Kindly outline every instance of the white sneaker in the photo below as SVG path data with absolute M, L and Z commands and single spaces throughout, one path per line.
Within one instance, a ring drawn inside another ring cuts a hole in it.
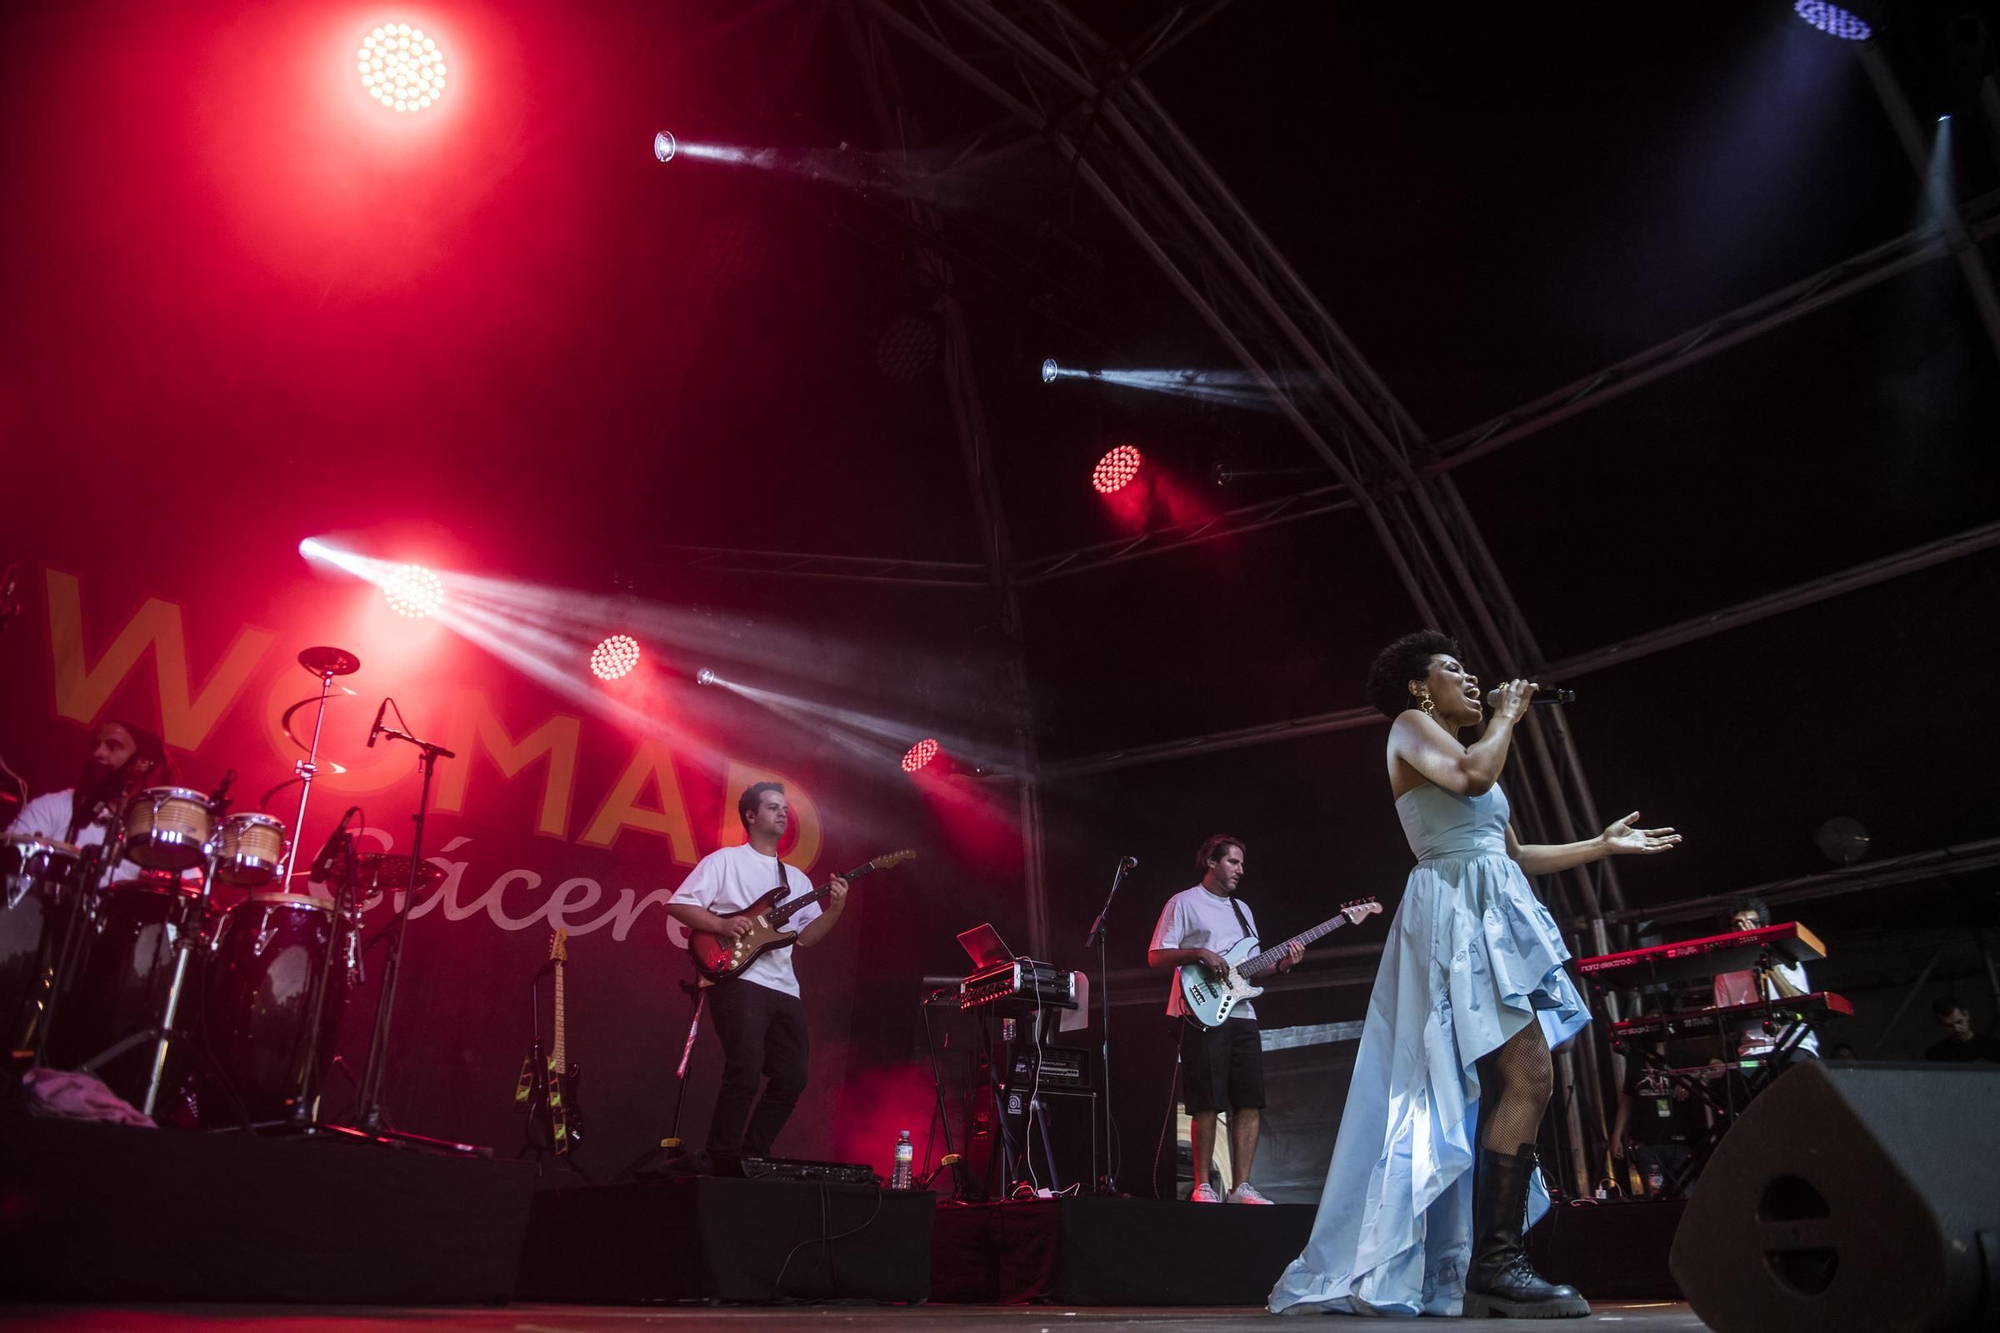
M 1188 1199 L 1190 1203 L 1213 1204 L 1223 1202 L 1209 1183 L 1203 1182 L 1195 1185 Z
M 1261 1194 L 1252 1184 L 1245 1182 L 1232 1189 L 1227 1196 L 1227 1202 L 1239 1204 L 1272 1205 L 1273 1202 Z

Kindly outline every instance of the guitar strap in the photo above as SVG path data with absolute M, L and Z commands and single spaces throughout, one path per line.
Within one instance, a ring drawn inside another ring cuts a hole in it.
M 1255 937 L 1255 932 L 1233 893 L 1228 899 L 1245 937 Z

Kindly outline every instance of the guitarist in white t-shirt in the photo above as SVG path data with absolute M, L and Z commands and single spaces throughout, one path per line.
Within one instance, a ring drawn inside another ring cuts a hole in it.
M 1190 1116 L 1195 1182 L 1191 1203 L 1221 1203 L 1208 1181 L 1219 1111 L 1230 1111 L 1232 1171 L 1237 1184 L 1226 1197 L 1230 1203 L 1270 1204 L 1249 1181 L 1265 1103 L 1260 1038 L 1252 1004 L 1240 1003 L 1216 1029 L 1186 1020 L 1181 1031 L 1181 1098 Z M 1183 1018 L 1188 1013 L 1177 970 L 1185 963 L 1199 963 L 1218 979 L 1229 973 L 1222 953 L 1256 931 L 1254 917 L 1235 895 L 1245 870 L 1245 846 L 1239 838 L 1219 833 L 1204 841 L 1194 860 L 1202 882 L 1169 898 L 1150 943 L 1148 965 L 1171 972 L 1168 1015 Z M 1287 971 L 1303 955 L 1303 945 L 1294 943 L 1277 967 Z
M 724 1070 L 708 1132 L 705 1151 L 710 1169 L 726 1170 L 741 1156 L 767 1156 L 806 1087 L 808 1072 L 807 1021 L 792 960 L 792 947 L 767 950 L 736 975 L 713 985 L 708 994 L 713 1024 L 724 1053 Z M 781 882 L 790 890 L 784 902 L 815 892 L 802 870 L 780 863 L 776 849 L 789 824 L 790 807 L 780 782 L 760 782 L 743 791 L 737 807 L 749 842 L 717 851 L 700 860 L 667 904 L 671 917 L 690 929 L 733 936 L 749 929 L 751 917 L 721 915 L 749 907 Z M 848 882 L 836 876 L 829 883 L 825 908 L 809 903 L 789 918 L 797 929 L 796 948 L 810 948 L 826 936 L 842 913 Z

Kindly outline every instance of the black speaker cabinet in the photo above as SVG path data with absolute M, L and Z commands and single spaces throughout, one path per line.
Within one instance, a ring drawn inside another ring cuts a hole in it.
M 1013 1162 L 1014 1176 L 1056 1191 L 1080 1184 L 1086 1193 L 1094 1188 L 1099 1170 L 1097 1123 L 1099 1115 L 1095 1093 L 1041 1088 L 1035 1098 L 1041 1110 L 1029 1122 L 1027 1089 L 1003 1087 L 998 1115 L 990 1088 L 974 1087 L 965 1098 L 964 1134 L 959 1145 L 965 1157 L 966 1202 L 1008 1198 L 999 1135 L 1003 1127 L 1019 1155 Z
M 1687 1206 L 1671 1250 L 1670 1270 L 1697 1315 L 1716 1333 L 1812 1333 L 1983 1328 L 2000 1324 L 2000 1066 L 1856 1065 L 1803 1062 L 1784 1074 L 1750 1105 L 1717 1149 Z

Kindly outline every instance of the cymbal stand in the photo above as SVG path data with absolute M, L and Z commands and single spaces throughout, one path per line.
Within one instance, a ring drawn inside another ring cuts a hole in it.
M 429 796 L 437 759 L 457 757 L 453 752 L 395 727 L 382 726 L 381 736 L 410 743 L 420 749 L 422 777 L 419 806 L 414 819 L 409 879 L 390 940 L 377 1007 L 376 1017 L 359 1097 L 362 1115 L 357 1127 L 363 1134 L 392 1136 L 457 1151 L 472 1151 L 491 1156 L 491 1150 L 437 1141 L 386 1129 L 382 1103 L 387 1049 L 409 918 L 421 880 L 422 852 Z
M 304 821 L 314 779 L 318 773 L 317 752 L 323 729 L 327 701 L 331 694 L 336 662 L 321 662 L 321 671 L 315 672 L 321 679 L 321 688 L 312 736 L 305 758 L 295 763 L 294 771 L 301 784 L 297 814 L 291 828 L 292 836 L 280 866 L 276 881 L 280 892 L 289 892 L 298 847 L 303 839 Z

